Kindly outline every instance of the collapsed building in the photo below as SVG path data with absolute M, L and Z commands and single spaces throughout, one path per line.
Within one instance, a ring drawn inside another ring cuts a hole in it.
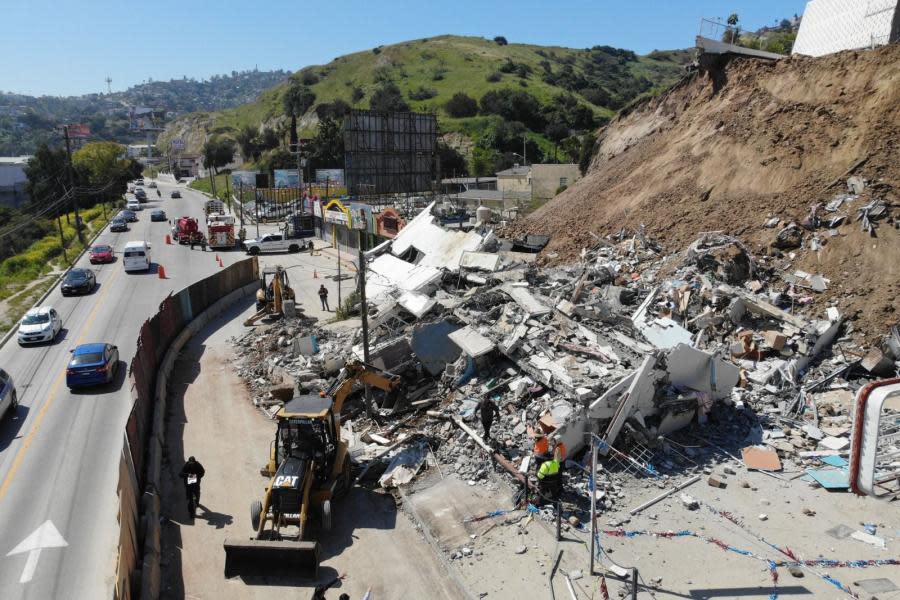
M 741 442 L 813 467 L 822 456 L 846 454 L 855 378 L 892 373 L 900 356 L 895 330 L 883 349 L 865 351 L 839 335 L 847 330 L 840 312 L 831 306 L 824 315 L 801 315 L 805 297 L 830 283 L 815 274 L 780 272 L 770 257 L 754 257 L 738 239 L 716 232 L 703 233 L 682 253 L 667 256 L 641 230 L 600 239 L 570 266 L 539 267 L 532 243 L 500 240 L 489 227 L 453 231 L 440 227 L 429 205 L 392 240 L 368 251 L 366 294 L 369 301 L 370 365 L 404 378 L 404 395 L 376 396 L 377 420 L 356 422 L 354 456 L 361 461 L 378 457 L 389 473 L 381 479 L 395 486 L 409 481 L 424 463 L 424 451 L 410 451 L 415 439 L 425 435 L 436 448 L 435 456 L 467 480 L 484 476 L 480 462 L 466 459 L 489 447 L 464 422 L 474 419 L 479 400 L 488 396 L 498 405 L 500 414 L 492 441 L 499 462 L 520 481 L 524 480 L 538 441 L 549 438 L 563 443 L 569 457 L 577 459 L 593 438 L 607 457 L 640 457 L 644 475 L 659 471 L 648 462 L 673 434 L 686 427 L 703 428 L 713 410 L 725 410 L 745 416 Z M 302 316 L 239 339 L 243 357 L 241 371 L 256 393 L 255 403 L 274 413 L 285 398 L 273 388 L 289 386 L 303 392 L 326 388 L 347 361 L 363 359 L 359 329 L 334 331 Z M 583 493 L 586 483 L 574 472 L 569 481 Z M 837 339 L 843 340 L 839 354 L 830 351 Z M 403 476 L 388 476 L 402 466 Z

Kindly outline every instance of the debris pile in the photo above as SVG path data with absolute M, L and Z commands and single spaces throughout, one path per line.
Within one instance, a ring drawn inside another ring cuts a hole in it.
M 865 348 L 850 340 L 848 327 L 836 306 L 819 315 L 804 298 L 828 288 L 830 282 L 819 275 L 784 271 L 777 256 L 756 256 L 737 239 L 719 232 L 704 232 L 681 254 L 667 256 L 642 230 L 599 239 L 569 266 L 540 267 L 533 253 L 512 251 L 489 230 L 449 231 L 437 225 L 428 206 L 393 240 L 369 251 L 370 365 L 403 378 L 405 395 L 401 402 L 376 392 L 374 418 L 358 417 L 345 432 L 357 446 L 350 451 L 358 459 L 378 457 L 386 471 L 380 482 L 385 488 L 410 482 L 432 453 L 443 473 L 451 472 L 473 485 L 488 481 L 492 457 L 521 484 L 556 447 L 563 449 L 565 491 L 583 499 L 591 497 L 590 454 L 582 452 L 595 440 L 603 464 L 592 489 L 602 508 L 610 509 L 626 496 L 624 488 L 636 474 L 664 490 L 672 485 L 671 477 L 704 477 L 711 486 L 729 486 L 740 468 L 779 472 L 784 463 L 807 470 L 809 484 L 845 488 L 853 396 L 862 379 L 896 372 L 900 337 L 895 329 L 881 348 Z M 327 391 L 346 362 L 363 360 L 359 330 L 340 330 L 300 317 L 253 331 L 238 339 L 239 371 L 254 392 L 254 402 L 272 415 L 291 392 Z M 486 403 L 497 407 L 488 435 L 477 426 Z M 788 226 L 777 234 L 786 243 L 810 230 Z M 877 221 L 879 211 L 867 209 L 865 220 Z M 712 470 L 724 451 L 723 470 Z

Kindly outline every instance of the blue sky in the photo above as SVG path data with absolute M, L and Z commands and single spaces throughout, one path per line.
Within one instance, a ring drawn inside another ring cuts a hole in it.
M 253 68 L 294 70 L 307 65 L 325 63 L 340 55 L 385 44 L 448 33 L 489 37 L 503 34 L 509 41 L 581 48 L 596 45 L 611 45 L 645 53 L 652 50 L 691 47 L 702 17 L 724 17 L 735 11 L 745 27 L 751 30 L 803 11 L 805 0 L 520 0 L 516 2 L 484 0 L 343 0 L 311 1 L 155 0 L 148 2 L 93 0 L 0 0 L 0 16 L 3 22 L 0 46 L 0 90 L 32 94 L 64 95 L 106 91 L 105 76 L 110 75 L 114 91 L 143 81 L 187 77 L 204 78 L 213 74 Z

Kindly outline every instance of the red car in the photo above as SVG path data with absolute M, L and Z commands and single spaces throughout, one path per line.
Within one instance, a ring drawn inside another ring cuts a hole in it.
M 106 263 L 110 263 L 114 261 L 114 256 L 113 247 L 106 245 L 99 245 L 91 247 L 90 251 L 89 258 L 91 264 Z

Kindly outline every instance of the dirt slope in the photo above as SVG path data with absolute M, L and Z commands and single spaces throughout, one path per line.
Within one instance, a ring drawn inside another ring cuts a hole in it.
M 777 230 L 762 226 L 769 216 L 780 216 L 782 225 L 794 219 L 799 223 L 816 203 L 826 203 L 845 190 L 847 170 L 866 160 L 852 172 L 875 184 L 843 212 L 854 219 L 856 209 L 873 197 L 897 205 L 900 177 L 900 46 L 894 45 L 874 51 L 846 52 L 818 59 L 793 57 L 774 62 L 737 59 L 721 69 L 697 72 L 656 99 L 617 119 L 600 131 L 596 155 L 585 178 L 532 215 L 514 224 L 507 234 L 548 233 L 554 237 L 544 255 L 555 262 L 574 260 L 582 247 L 594 245 L 592 234 L 605 235 L 624 227 L 633 230 L 642 225 L 671 252 L 681 250 L 702 231 L 722 230 L 740 237 L 757 253 L 765 253 Z M 836 282 L 824 300 L 834 295 L 866 297 L 865 304 L 847 304 L 876 324 L 891 317 L 900 279 L 900 237 L 890 218 L 882 221 L 875 238 L 861 232 L 859 223 L 849 221 L 831 238 L 826 230 L 827 246 L 817 255 L 801 249 L 791 267 L 817 271 Z

